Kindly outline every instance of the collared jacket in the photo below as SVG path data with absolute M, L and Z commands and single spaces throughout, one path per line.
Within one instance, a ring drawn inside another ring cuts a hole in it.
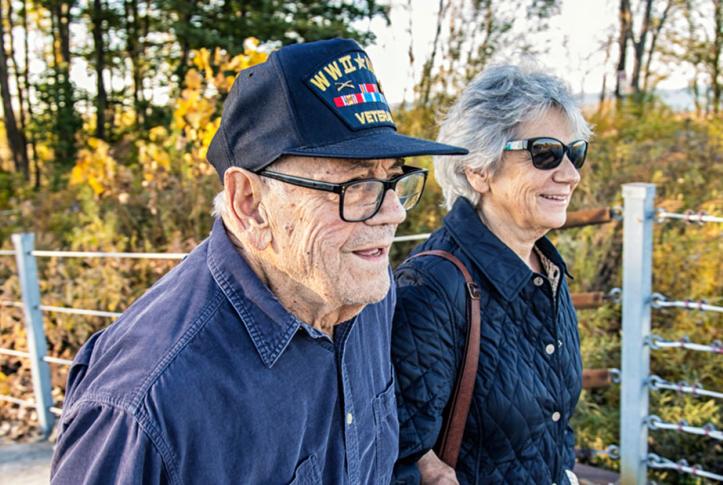
M 579 398 L 582 370 L 576 317 L 564 275 L 558 276 L 559 284 L 556 292 L 547 276 L 535 273 L 482 223 L 473 206 L 461 197 L 445 218 L 443 226 L 412 253 L 433 249 L 449 251 L 464 263 L 481 290 L 481 334 L 479 363 L 472 402 L 465 429 L 456 475 L 462 484 L 567 484 L 566 470 L 572 470 L 574 463 L 574 434 L 568 423 Z M 462 275 L 450 262 L 436 256 L 423 256 L 406 261 L 396 271 L 398 301 L 392 336 L 392 358 L 397 374 L 397 396 L 400 425 L 400 458 L 395 470 L 395 483 L 419 483 L 419 476 L 415 461 L 435 446 L 452 389 L 460 366 L 468 321 L 466 317 L 466 289 Z M 565 264 L 549 240 L 543 238 L 536 242 L 536 249 L 565 273 Z
M 380 303 L 369 305 L 353 319 L 335 327 L 333 340 L 289 313 L 255 275 L 229 241 L 221 221 L 217 219 L 210 237 L 138 300 L 114 324 L 94 336 L 82 347 L 71 368 L 58 440 L 52 464 L 52 483 L 69 485 L 121 483 L 146 484 L 388 484 L 398 449 L 398 427 L 389 349 L 394 300 L 393 291 Z

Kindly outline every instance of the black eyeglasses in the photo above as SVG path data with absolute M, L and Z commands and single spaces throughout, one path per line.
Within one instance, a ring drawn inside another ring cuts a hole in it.
M 387 190 L 394 190 L 401 204 L 405 210 L 410 210 L 415 206 L 421 197 L 426 182 L 427 170 L 408 166 L 402 166 L 403 173 L 389 180 L 383 180 L 372 178 L 357 179 L 342 183 L 331 183 L 265 170 L 258 172 L 259 175 L 274 179 L 297 186 L 340 194 L 340 200 L 339 207 L 341 219 L 347 222 L 362 222 L 375 216 L 381 208 Z
M 505 145 L 504 151 L 526 150 L 530 153 L 532 161 L 534 167 L 543 170 L 548 170 L 556 168 L 560 165 L 565 153 L 577 170 L 581 169 L 585 161 L 588 149 L 588 142 L 584 140 L 576 140 L 567 145 L 557 139 L 550 137 L 538 137 L 529 139 L 510 141 Z

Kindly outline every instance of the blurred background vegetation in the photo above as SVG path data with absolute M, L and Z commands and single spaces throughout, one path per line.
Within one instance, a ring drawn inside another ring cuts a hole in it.
M 339 36 L 354 37 L 365 45 L 374 40 L 363 22 L 388 17 L 390 3 L 380 0 L 317 2 L 310 1 L 244 0 L 0 0 L 0 92 L 4 106 L 0 136 L 0 248 L 11 249 L 10 234 L 23 231 L 35 232 L 37 248 L 66 250 L 182 252 L 192 250 L 210 231 L 212 199 L 221 186 L 205 157 L 207 147 L 219 123 L 222 103 L 238 71 L 265 59 L 270 50 L 282 44 Z M 723 215 L 723 119 L 721 112 L 723 9 L 721 0 L 618 0 L 619 22 L 604 46 L 610 74 L 602 77 L 600 95 L 584 109 L 596 129 L 590 155 L 571 209 L 622 205 L 620 184 L 641 180 L 657 184 L 657 205 L 673 211 L 694 210 Z M 530 39 L 512 34 L 517 23 L 525 22 L 531 30 L 544 30 L 561 6 L 558 0 L 439 0 L 436 36 L 427 57 L 421 60 L 421 76 L 414 84 L 414 100 L 394 107 L 399 131 L 434 139 L 438 120 L 469 79 L 512 47 L 534 56 L 536 47 Z M 120 312 L 176 263 L 167 261 L 39 258 L 43 304 Z M 709 303 L 723 305 L 720 226 L 668 222 L 655 228 L 654 290 L 676 299 L 707 299 Z M 573 291 L 606 291 L 621 284 L 621 224 L 613 223 L 552 234 L 574 273 Z M 619 440 L 619 387 L 584 391 L 574 420 L 579 446 L 600 449 Z M 612 304 L 579 313 L 584 365 L 588 368 L 620 367 L 620 307 Z M 666 380 L 697 382 L 710 389 L 723 390 L 720 355 L 667 350 L 653 353 L 652 370 Z M 651 411 L 668 421 L 723 427 L 723 402 L 662 392 L 651 394 Z M 723 473 L 723 447 L 716 440 L 665 432 L 651 432 L 651 451 L 670 458 L 684 457 L 715 473 Z M 667 310 L 654 312 L 653 331 L 671 340 L 687 335 L 696 343 L 723 339 L 720 314 Z M 110 323 L 108 319 L 48 313 L 44 315 L 50 355 L 69 359 L 92 333 Z M 660 99 L 655 86 L 665 76 L 654 67 L 667 62 L 682 64 L 690 71 L 691 109 L 674 111 Z M 431 176 L 424 199 L 397 234 L 427 233 L 438 227 L 444 214 L 440 190 Z M 0 357 L 0 393 L 32 399 L 30 370 L 26 360 Z M 0 402 L 0 435 L 21 440 L 33 436 L 33 412 Z M 0 347 L 26 349 L 21 310 L 0 305 Z M 14 259 L 0 256 L 0 301 L 20 300 Z M 61 406 L 67 369 L 52 365 L 54 395 Z M 698 479 L 669 472 L 650 475 L 657 481 L 668 483 L 703 483 Z M 78 83 L 70 73 L 74 60 L 83 58 L 91 83 Z M 395 245 L 392 262 L 398 263 L 415 243 Z M 600 457 L 595 463 L 615 469 L 618 464 Z M 419 158 L 413 163 L 431 168 L 431 159 Z

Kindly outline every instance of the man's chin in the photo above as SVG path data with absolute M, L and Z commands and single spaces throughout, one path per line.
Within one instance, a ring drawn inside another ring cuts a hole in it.
M 384 299 L 389 292 L 390 284 L 388 276 L 385 274 L 384 278 L 375 279 L 376 284 L 371 280 L 367 280 L 361 285 L 357 284 L 348 286 L 343 299 L 347 305 L 367 305 L 376 303 Z

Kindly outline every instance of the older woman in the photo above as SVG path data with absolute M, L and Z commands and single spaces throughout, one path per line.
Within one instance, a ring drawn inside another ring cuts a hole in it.
M 586 157 L 590 129 L 564 83 L 550 74 L 509 66 L 495 66 L 484 71 L 473 80 L 450 111 L 440 130 L 439 141 L 468 148 L 470 153 L 462 158 L 435 157 L 435 171 L 449 210 L 442 227 L 412 253 L 435 249 L 449 252 L 462 261 L 481 290 L 481 331 L 479 359 L 472 400 L 455 471 L 441 461 L 434 452 L 461 364 L 468 323 L 465 284 L 461 273 L 449 262 L 433 255 L 406 260 L 397 270 L 398 300 L 393 333 L 393 360 L 397 373 L 397 396 L 400 425 L 400 451 L 394 483 L 557 484 L 574 483 L 574 433 L 568 424 L 579 396 L 582 371 L 576 318 L 566 280 L 567 267 L 545 234 L 565 224 L 566 211 Z

